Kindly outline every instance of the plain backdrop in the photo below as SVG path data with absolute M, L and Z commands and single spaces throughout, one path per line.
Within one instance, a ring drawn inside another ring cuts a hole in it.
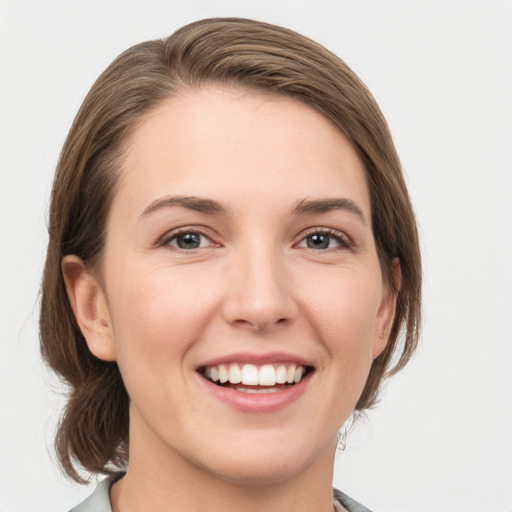
M 341 56 L 369 86 L 388 119 L 403 164 L 420 225 L 425 268 L 424 329 L 420 350 L 410 367 L 388 384 L 379 407 L 360 423 L 336 461 L 335 485 L 377 512 L 512 512 L 512 325 L 512 236 L 510 207 L 512 195 L 512 3 L 508 1 L 290 1 L 286 0 L 54 1 L 0 0 L 0 405 L 0 512 L 66 511 L 92 491 L 67 481 L 55 466 L 50 441 L 63 403 L 63 388 L 43 367 L 38 350 L 38 291 L 46 244 L 46 221 L 52 177 L 61 146 L 80 103 L 96 77 L 123 49 L 144 40 L 165 36 L 189 21 L 212 16 L 243 16 L 280 24 L 310 36 Z

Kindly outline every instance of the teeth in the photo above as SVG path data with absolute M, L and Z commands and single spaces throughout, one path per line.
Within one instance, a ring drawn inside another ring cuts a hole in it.
M 249 388 L 237 387 L 236 390 L 242 392 L 250 394 L 265 393 L 274 393 L 279 391 L 279 389 L 277 388 Z
M 244 364 L 232 363 L 228 365 L 224 364 L 205 368 L 203 374 L 208 379 L 214 382 L 237 384 L 241 384 L 252 386 L 265 386 L 270 387 L 279 384 L 290 384 L 299 383 L 304 375 L 305 371 L 304 367 L 300 365 L 290 364 L 281 364 L 277 365 L 267 364 L 258 367 L 252 364 Z M 259 390 L 250 390 L 246 392 L 259 392 Z
M 295 365 L 291 365 L 287 370 L 286 381 L 288 383 L 293 383 L 294 381 L 296 367 Z
M 239 366 L 235 364 L 231 364 L 229 368 L 228 379 L 230 383 L 235 384 L 236 384 L 240 383 L 242 379 L 241 376 L 241 371 Z
M 242 367 L 241 376 L 241 380 L 242 384 L 249 385 L 259 385 L 259 374 L 258 370 L 256 366 L 251 364 L 246 364 Z
M 261 386 L 274 386 L 276 383 L 276 371 L 272 365 L 265 365 L 260 368 L 259 373 L 259 379 L 258 384 Z
M 221 383 L 224 383 L 228 381 L 228 371 L 224 364 L 223 366 L 222 364 L 220 365 L 219 366 L 219 379 Z
M 287 376 L 287 371 L 285 366 L 284 365 L 280 365 L 277 369 L 276 374 L 276 383 L 281 384 L 283 384 L 287 382 L 286 378 Z

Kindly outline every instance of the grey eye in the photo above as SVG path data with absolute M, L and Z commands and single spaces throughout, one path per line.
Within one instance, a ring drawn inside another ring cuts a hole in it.
M 327 234 L 316 233 L 318 234 L 313 234 L 306 237 L 306 243 L 308 248 L 317 249 L 325 249 L 329 248 L 331 240 L 331 236 Z
M 209 241 L 207 237 L 199 233 L 195 232 L 185 232 L 174 236 L 169 242 L 170 245 L 178 248 L 182 250 L 193 250 L 208 245 Z
M 321 250 L 337 248 L 344 244 L 340 237 L 334 234 L 326 232 L 316 232 L 308 235 L 299 243 L 299 247 L 305 247 L 309 249 Z

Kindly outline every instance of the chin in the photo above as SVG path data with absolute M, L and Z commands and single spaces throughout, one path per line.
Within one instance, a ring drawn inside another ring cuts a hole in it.
M 242 486 L 263 487 L 281 484 L 284 482 L 292 480 L 304 472 L 310 464 L 303 461 L 291 461 L 285 464 L 276 460 L 279 456 L 274 455 L 274 457 L 263 462 L 257 461 L 251 461 L 250 463 L 245 459 L 219 467 L 215 468 L 213 472 L 217 478 L 230 483 Z
M 199 462 L 202 468 L 218 479 L 237 485 L 260 487 L 281 484 L 295 479 L 317 465 L 325 462 L 332 465 L 336 446 L 336 439 L 325 448 L 316 449 L 309 443 L 305 446 L 294 446 L 287 443 L 253 443 L 245 450 L 228 445 L 230 448 L 228 453 L 211 457 L 210 460 Z

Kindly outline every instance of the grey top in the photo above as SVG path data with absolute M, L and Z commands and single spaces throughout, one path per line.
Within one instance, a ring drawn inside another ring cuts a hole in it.
M 87 499 L 77 506 L 70 510 L 70 512 L 112 512 L 109 495 L 110 493 L 110 488 L 115 479 L 116 478 L 107 478 L 98 484 L 94 491 Z
M 99 483 L 95 490 L 87 499 L 77 506 L 73 508 L 70 512 L 112 512 L 109 496 L 111 484 L 120 476 L 108 478 Z M 350 512 L 372 512 L 362 505 L 356 502 L 341 492 L 334 488 L 334 494 L 335 506 L 337 510 L 336 504 L 339 503 Z

